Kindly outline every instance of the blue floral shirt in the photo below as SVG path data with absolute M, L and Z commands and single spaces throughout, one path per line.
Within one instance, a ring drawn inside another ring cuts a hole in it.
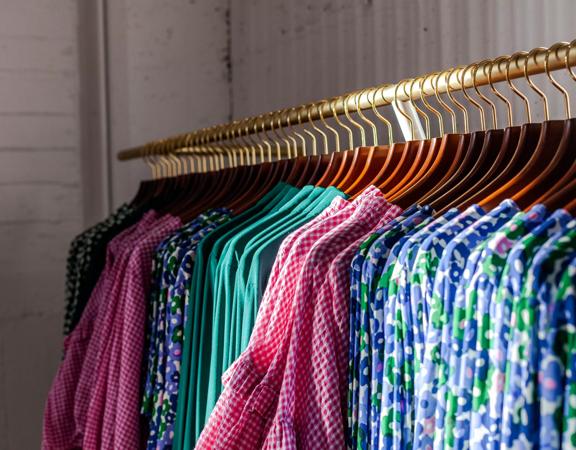
M 424 331 L 425 337 L 425 355 L 419 371 L 416 375 L 416 384 L 418 388 L 415 392 L 414 404 L 415 410 L 414 448 L 427 448 L 433 444 L 434 430 L 434 392 L 427 388 L 423 383 L 426 378 L 426 369 L 432 368 L 438 351 L 435 350 L 440 339 L 436 335 L 439 323 L 438 305 L 432 302 L 432 291 L 435 274 L 444 251 L 449 242 L 460 232 L 483 216 L 484 211 L 475 204 L 440 227 L 423 241 L 416 256 L 410 279 L 410 293 L 411 301 L 423 305 L 423 310 L 428 320 Z M 426 366 L 426 360 L 434 357 Z
M 186 225 L 158 246 L 154 266 L 153 293 L 151 297 L 147 365 L 144 396 L 142 410 L 148 421 L 148 432 L 147 449 L 171 448 L 176 410 L 185 317 L 186 305 L 189 293 L 188 289 L 193 267 L 193 263 L 197 245 L 203 238 L 221 224 L 229 219 L 229 213 L 226 209 L 221 208 L 208 211 Z
M 401 215 L 392 220 L 369 236 L 360 246 L 351 263 L 350 313 L 350 332 L 348 392 L 347 398 L 348 404 L 348 430 L 349 448 L 367 449 L 369 434 L 369 411 L 359 409 L 361 386 L 364 397 L 363 405 L 369 404 L 370 395 L 368 390 L 371 377 L 369 358 L 374 337 L 370 329 L 370 310 L 374 300 L 375 284 L 378 267 L 371 258 L 370 251 L 372 245 L 380 236 L 395 228 L 408 217 L 419 211 L 420 207 L 414 206 L 404 211 Z
M 562 229 L 563 225 L 569 221 L 570 217 L 566 212 L 556 212 L 551 215 L 540 225 L 519 240 L 508 253 L 499 284 L 491 296 L 489 304 L 489 324 L 482 324 L 489 330 L 483 335 L 487 342 L 483 344 L 488 347 L 487 363 L 484 362 L 485 353 L 481 352 L 474 368 L 474 380 L 472 390 L 473 395 L 470 428 L 473 432 L 470 437 L 470 448 L 500 448 L 501 416 L 505 376 L 506 358 L 511 312 L 513 300 L 519 296 L 525 270 L 531 263 L 533 255 L 539 245 L 547 240 L 549 236 Z
M 413 366 L 412 337 L 412 326 L 410 320 L 410 314 L 399 295 L 399 289 L 406 284 L 399 271 L 395 271 L 406 257 L 401 251 L 409 239 L 433 221 L 428 210 L 425 214 L 409 218 L 404 225 L 406 226 L 404 233 L 392 247 L 383 269 L 382 274 L 378 281 L 378 290 L 383 292 L 384 330 L 384 356 L 377 362 L 384 367 L 384 373 L 377 375 L 382 377 L 382 381 L 378 380 L 382 386 L 380 410 L 380 418 L 376 417 L 382 427 L 377 435 L 373 435 L 379 439 L 373 444 L 386 446 L 391 437 L 399 445 L 406 440 L 405 433 L 411 424 L 410 420 L 401 420 L 406 418 L 407 404 L 406 391 L 413 391 L 412 379 L 404 375 Z M 382 352 L 373 352 L 374 356 Z M 400 417 L 397 411 L 402 411 Z
M 545 336 L 549 309 L 553 304 L 554 295 L 563 273 L 576 251 L 576 221 L 571 221 L 560 231 L 547 240 L 536 253 L 532 262 L 525 274 L 520 296 L 514 299 L 512 312 L 506 368 L 506 378 L 502 416 L 502 444 L 512 448 L 530 442 L 538 442 L 539 428 L 534 426 L 539 417 L 537 377 L 539 353 L 538 349 L 543 343 Z M 548 441 L 557 439 L 551 433 L 545 437 Z M 539 442 L 543 448 L 549 448 L 550 442 Z
M 547 411 L 540 410 L 541 430 L 540 441 L 545 441 L 542 432 L 547 433 L 548 428 L 560 429 L 562 448 L 576 448 L 576 328 L 573 324 L 576 324 L 576 257 L 574 257 L 562 276 L 556 297 L 557 306 L 554 310 L 550 327 L 552 332 L 548 334 L 541 359 L 549 364 L 541 364 L 539 371 L 539 396 L 549 401 L 552 407 Z M 560 386 L 562 398 L 558 400 L 558 386 L 561 379 L 565 380 L 564 386 Z M 555 349 L 558 354 L 555 358 L 550 349 Z M 557 408 L 561 408 L 561 414 L 556 414 Z M 557 443 L 552 440 L 551 445 Z
M 446 435 L 451 437 L 445 443 L 447 447 L 460 448 L 470 441 L 470 415 L 472 404 L 472 387 L 474 380 L 473 376 L 476 365 L 487 364 L 488 349 L 485 337 L 490 319 L 489 310 L 490 298 L 500 282 L 500 278 L 508 253 L 514 244 L 546 218 L 547 212 L 543 205 L 537 205 L 527 213 L 519 212 L 490 238 L 481 243 L 471 252 L 457 289 L 452 321 L 452 335 L 449 343 L 451 347 L 448 384 Z

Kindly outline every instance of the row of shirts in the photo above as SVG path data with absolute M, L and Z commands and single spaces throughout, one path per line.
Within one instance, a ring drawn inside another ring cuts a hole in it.
M 562 209 L 550 214 L 541 204 L 524 213 L 508 200 L 488 213 L 474 205 L 461 213 L 454 209 L 435 219 L 427 207 L 413 207 L 375 233 L 360 246 L 351 266 L 350 340 L 348 367 L 347 425 L 349 449 L 457 448 L 573 448 L 576 429 L 576 319 L 575 315 L 576 259 L 576 221 Z
M 514 446 L 522 442 L 566 442 L 576 420 L 576 384 L 572 383 L 575 271 L 573 234 L 576 223 L 564 210 L 549 214 L 541 205 L 524 214 L 509 200 L 487 213 L 475 206 L 434 218 L 429 207 L 416 205 L 405 211 L 385 201 L 379 190 L 371 186 L 351 202 L 337 188 L 294 187 L 280 183 L 250 209 L 236 216 L 224 208 L 209 210 L 183 226 L 179 219 L 125 205 L 107 220 L 79 236 L 71 246 L 67 279 L 67 333 L 64 358 L 49 395 L 44 420 L 43 448 L 47 450 L 79 448 L 140 448 L 143 440 L 149 449 L 227 448 L 442 448 Z M 527 420 L 539 419 L 542 427 L 526 426 Z
M 334 188 L 316 188 L 309 186 L 299 189 L 280 183 L 248 211 L 232 218 L 227 210 L 219 209 L 209 211 L 164 241 L 157 249 L 153 272 L 153 285 L 151 294 L 143 411 L 148 420 L 148 449 L 193 447 L 222 390 L 221 374 L 240 354 L 247 345 L 266 283 L 281 242 L 291 232 L 318 216 L 335 197 L 343 197 L 342 193 Z
M 369 187 L 352 203 L 338 198 L 318 217 L 292 233 L 282 242 L 265 291 L 248 347 L 224 374 L 224 389 L 195 448 L 202 449 L 257 448 L 345 448 L 345 412 L 347 368 L 349 283 L 349 267 L 357 247 L 374 229 L 385 225 L 401 213 L 401 209 L 387 202 L 377 188 Z

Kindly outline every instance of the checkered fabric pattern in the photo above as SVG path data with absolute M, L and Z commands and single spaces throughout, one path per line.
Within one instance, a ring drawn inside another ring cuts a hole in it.
M 341 210 L 348 207 L 353 207 L 351 203 L 341 197 L 335 197 L 327 208 L 323 210 L 320 214 L 291 233 L 286 236 L 282 242 L 277 254 L 269 277 L 268 288 L 278 279 L 280 271 L 285 265 L 289 254 L 298 239 L 321 222 Z
M 133 242 L 155 220 L 155 213 L 152 212 L 143 216 L 140 222 L 121 233 L 108 244 L 105 266 L 77 327 L 64 339 L 64 357 L 48 395 L 44 415 L 42 447 L 46 449 L 64 449 L 81 447 L 84 432 L 90 392 L 95 372 L 97 350 L 100 345 L 101 334 L 93 333 L 104 301 L 115 286 L 125 267 L 126 259 L 122 257 Z
M 308 266 L 316 271 L 313 277 L 323 280 L 321 288 L 298 299 L 287 362 L 285 367 L 275 416 L 263 446 L 267 449 L 321 449 L 345 447 L 345 414 L 347 386 L 347 357 L 350 278 L 349 273 L 351 261 L 361 242 L 374 227 L 382 226 L 401 213 L 401 208 L 388 204 L 380 196 L 381 202 L 374 201 L 363 204 L 348 222 L 330 232 L 316 244 L 309 258 L 315 255 L 323 259 L 317 263 L 313 259 Z M 324 257 L 332 260 L 326 275 Z
M 294 360 L 297 346 L 303 344 L 311 346 L 311 334 L 302 340 L 296 337 L 298 333 L 307 331 L 305 324 L 315 320 L 316 307 L 309 305 L 315 303 L 317 298 L 326 297 L 331 286 L 326 281 L 326 274 L 331 262 L 337 254 L 370 229 L 388 208 L 388 204 L 376 188 L 369 188 L 343 212 L 324 221 L 301 238 L 311 238 L 312 243 L 296 272 L 296 278 L 290 281 L 292 286 L 289 292 L 280 290 L 283 297 L 272 294 L 260 311 L 257 324 L 248 349 L 227 372 L 224 377 L 225 390 L 217 406 L 219 417 L 214 414 L 199 441 L 198 448 L 260 448 L 271 427 L 276 412 L 287 361 Z M 288 440 L 268 440 L 266 444 L 274 448 L 290 445 L 290 433 L 283 433 Z M 292 427 L 292 423 L 281 421 L 277 425 L 283 429 Z M 287 384 L 305 379 L 287 377 Z M 305 382 L 315 383 L 314 379 L 308 378 Z M 283 323 L 279 330 L 276 326 L 278 322 Z M 317 338 L 334 339 L 324 335 Z M 336 402 L 340 409 L 340 400 L 338 396 Z M 313 371 L 308 371 L 308 377 L 313 376 Z M 341 220 L 330 220 L 339 216 Z M 315 355 L 314 360 L 321 362 Z M 309 401 L 314 402 L 313 396 Z
M 180 226 L 180 220 L 173 217 L 156 218 L 156 213 L 147 213 L 138 224 L 122 233 L 109 244 L 106 266 L 78 325 L 65 341 L 65 356 L 51 388 L 45 410 L 42 448 L 46 450 L 118 448 L 140 448 L 139 410 L 141 373 L 145 321 L 146 293 L 149 287 L 150 268 L 154 249 L 167 234 Z
M 199 439 L 196 448 L 212 448 L 219 434 L 225 432 L 225 427 L 233 425 L 238 419 L 242 410 L 243 402 L 252 392 L 270 363 L 285 331 L 290 318 L 293 296 L 302 262 L 312 246 L 318 239 L 333 227 L 349 218 L 355 209 L 355 204 L 336 197 L 327 210 L 321 214 L 322 218 L 295 231 L 285 238 L 280 247 L 259 308 L 258 315 L 248 346 L 241 356 L 223 375 L 223 383 L 224 389 Z M 254 370 L 251 356 L 252 349 L 260 350 L 260 371 Z

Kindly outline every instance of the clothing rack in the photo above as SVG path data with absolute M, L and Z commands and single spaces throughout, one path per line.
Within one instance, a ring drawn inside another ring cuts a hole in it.
M 175 154 L 182 152 L 201 154 L 201 149 L 196 153 L 194 148 L 200 146 L 204 148 L 210 144 L 262 133 L 333 117 L 358 111 L 441 94 L 516 79 L 563 69 L 569 69 L 576 65 L 576 40 L 569 42 L 558 42 L 549 47 L 535 48 L 528 52 L 520 51 L 508 56 L 503 56 L 424 75 L 414 78 L 406 79 L 394 84 L 387 84 L 368 88 L 331 98 L 246 118 L 147 143 L 141 146 L 120 151 L 117 156 L 122 161 L 159 155 Z M 572 78 L 576 79 L 576 75 L 571 71 Z

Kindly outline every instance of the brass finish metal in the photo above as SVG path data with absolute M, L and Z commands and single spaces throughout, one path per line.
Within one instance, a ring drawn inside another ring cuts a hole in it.
M 244 153 L 252 153 L 250 162 L 256 162 L 256 149 L 263 160 L 265 151 L 261 143 L 247 144 L 244 138 L 271 130 L 289 128 L 296 122 L 301 126 L 310 121 L 319 120 L 323 123 L 325 117 L 333 116 L 338 124 L 352 134 L 352 130 L 341 122 L 338 116 L 372 108 L 389 105 L 394 101 L 407 101 L 411 98 L 418 98 L 422 100 L 426 97 L 507 80 L 511 86 L 510 80 L 525 77 L 531 88 L 539 92 L 528 76 L 572 67 L 576 65 L 576 45 L 561 42 L 547 48 L 537 48 L 527 53 L 519 52 L 509 57 L 501 57 L 471 65 L 458 67 L 433 75 L 428 74 L 414 79 L 403 80 L 400 85 L 409 89 L 398 89 L 398 85 L 391 84 L 369 88 L 353 92 L 328 100 L 322 100 L 289 109 L 247 118 L 227 124 L 219 125 L 189 133 L 160 140 L 135 148 L 124 150 L 118 153 L 118 159 L 123 161 L 143 157 L 149 164 L 153 164 L 155 176 L 159 176 L 162 169 L 162 163 L 158 164 L 158 159 L 153 163 L 151 159 L 186 148 L 196 154 L 204 153 L 211 144 L 232 138 L 235 143 L 237 138 L 244 144 L 240 156 L 240 164 L 244 163 Z M 545 115 L 548 116 L 548 106 L 546 97 L 542 97 L 544 101 Z M 217 165 L 217 158 L 212 154 L 211 167 Z M 302 135 L 293 131 L 302 141 L 305 152 L 305 140 Z M 266 144 L 268 156 L 270 148 Z M 520 95 L 518 91 L 513 89 L 515 93 Z M 289 147 L 288 152 L 293 153 Z

